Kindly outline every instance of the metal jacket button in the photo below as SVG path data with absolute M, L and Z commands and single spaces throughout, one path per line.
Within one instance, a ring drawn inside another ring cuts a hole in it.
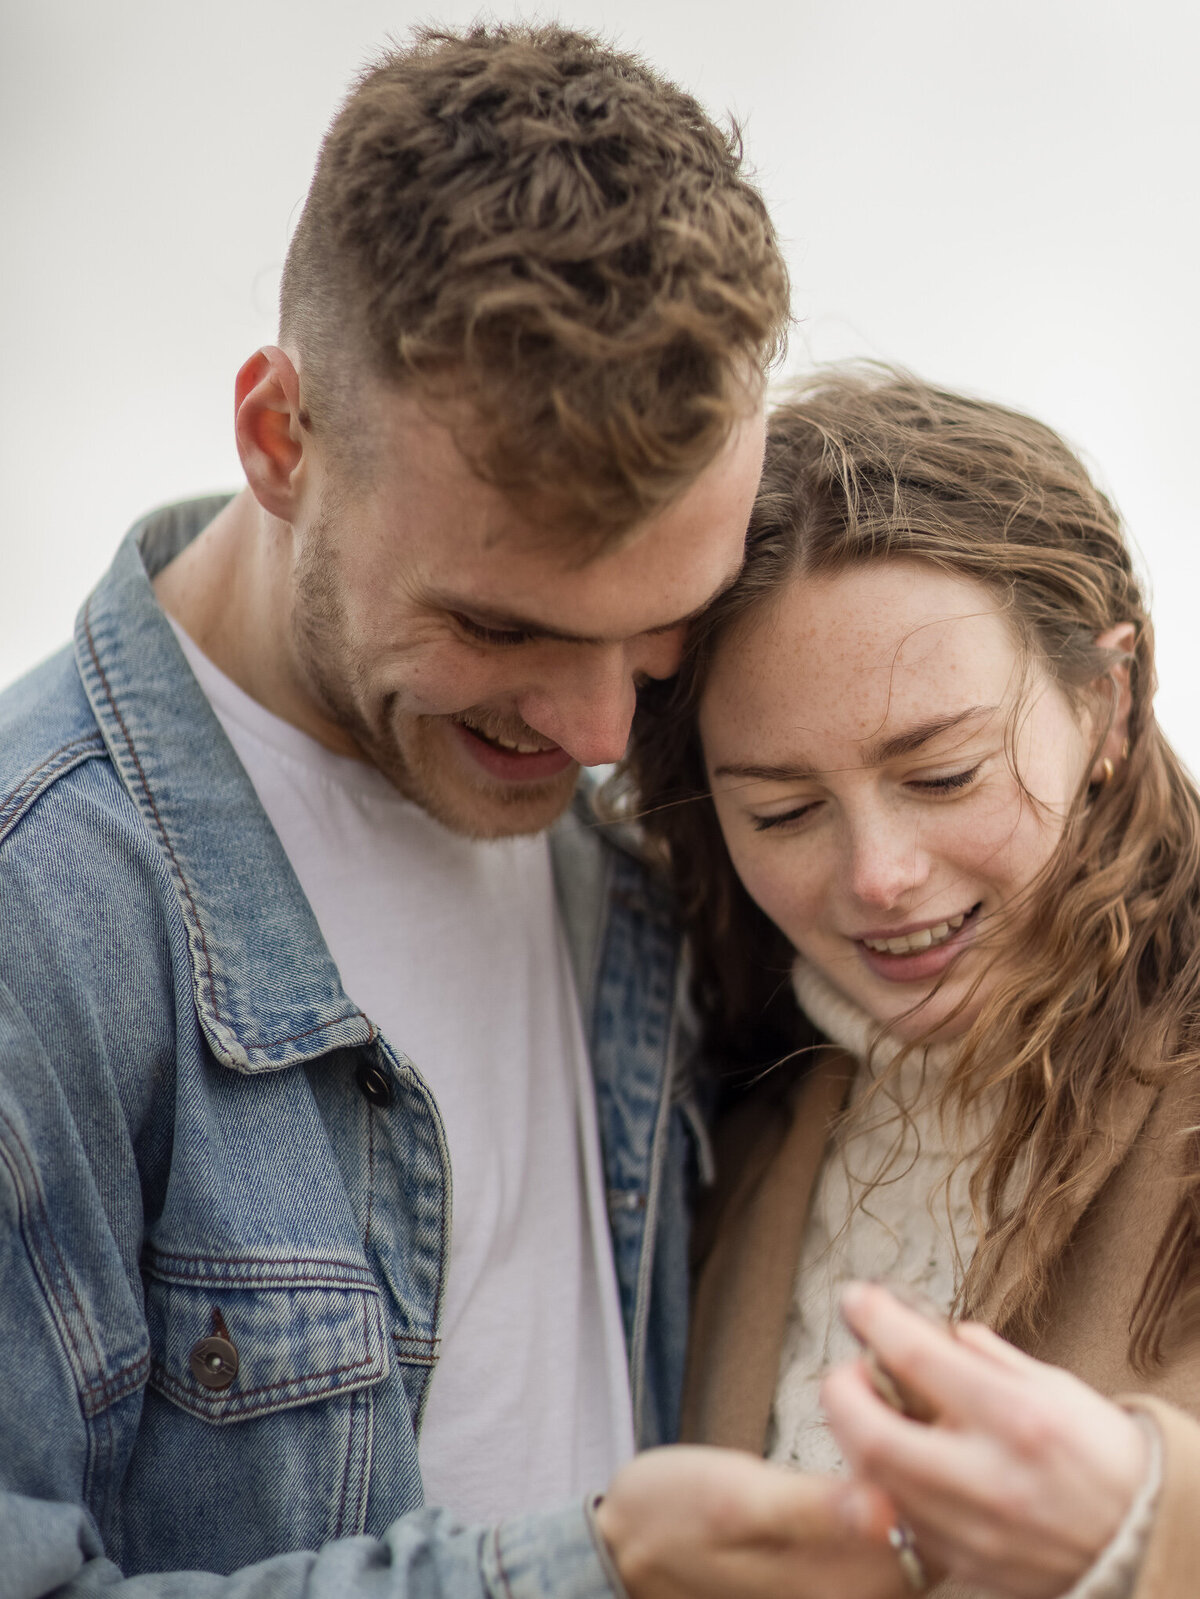
M 359 1064 L 356 1074 L 357 1084 L 364 1097 L 373 1105 L 380 1108 L 388 1106 L 392 1099 L 392 1088 L 386 1074 L 376 1065 L 364 1061 Z
M 212 1334 L 196 1343 L 190 1352 L 189 1363 L 193 1375 L 205 1388 L 216 1391 L 228 1389 L 236 1378 L 239 1367 L 239 1357 L 219 1309 L 214 1307 L 212 1314 Z

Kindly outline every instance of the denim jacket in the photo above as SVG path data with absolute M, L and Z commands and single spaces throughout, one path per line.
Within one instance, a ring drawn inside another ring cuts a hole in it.
M 583 1505 L 473 1527 L 423 1503 L 416 1437 L 437 1352 L 451 1200 L 446 1141 L 436 1104 L 410 1059 L 349 1001 L 284 852 L 153 596 L 150 580 L 220 508 L 210 500 L 161 511 L 134 528 L 78 619 L 74 652 L 55 656 L 0 697 L 0 1349 L 0 1599 L 56 1594 L 238 1599 L 601 1596 L 614 1591 Z M 640 1445 L 674 1437 L 686 1315 L 686 1191 L 696 1146 L 674 1063 L 683 1054 L 676 947 L 668 911 L 637 862 L 575 809 L 553 832 L 556 879 L 590 1043 L 613 1242 Z

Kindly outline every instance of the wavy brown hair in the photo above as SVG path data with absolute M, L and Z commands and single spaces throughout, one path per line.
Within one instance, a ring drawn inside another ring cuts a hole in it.
M 788 276 L 763 200 L 745 173 L 739 130 L 718 126 L 695 100 L 636 56 L 566 27 L 513 24 L 448 31 L 418 28 L 409 47 L 391 51 L 362 74 L 330 128 L 286 260 L 281 289 L 281 339 L 299 347 L 305 420 L 334 434 L 341 455 L 369 455 L 369 418 L 357 402 L 360 373 L 414 389 L 460 433 L 458 442 L 481 477 L 568 528 L 585 551 L 603 549 L 670 502 L 715 457 L 733 425 L 760 397 L 764 373 L 782 347 L 788 316 Z
M 798 1021 L 786 979 L 793 955 L 786 941 L 741 887 L 725 849 L 709 792 L 696 718 L 707 670 L 722 639 L 794 578 L 893 557 L 919 560 L 982 584 L 1000 600 L 1028 662 L 1041 663 L 1076 707 L 1095 694 L 1121 656 L 1096 644 L 1097 636 L 1120 622 L 1134 623 L 1128 750 L 1109 783 L 1080 789 L 1052 858 L 1009 925 L 983 1011 L 969 1029 L 944 1092 L 943 1110 L 963 1111 L 995 1095 L 1001 1108 L 970 1159 L 980 1243 L 967 1269 L 960 1302 L 970 1310 L 1013 1250 L 1020 1268 L 1000 1316 L 1020 1337 L 1036 1337 L 1064 1202 L 1104 1167 L 1111 1114 L 1130 1081 L 1162 1081 L 1200 1066 L 1200 795 L 1153 719 L 1153 634 L 1118 514 L 1065 442 L 1041 423 L 1002 406 L 944 391 L 892 370 L 851 368 L 819 373 L 774 413 L 742 577 L 695 627 L 679 677 L 643 691 L 626 770 L 646 832 L 670 876 L 694 954 L 695 992 L 711 1056 L 760 1059 Z M 1200 1253 L 1200 1143 L 1189 1133 L 1190 1187 L 1149 1270 L 1131 1331 L 1130 1356 L 1141 1367 L 1160 1358 L 1167 1329 L 1194 1311 L 1192 1272 Z

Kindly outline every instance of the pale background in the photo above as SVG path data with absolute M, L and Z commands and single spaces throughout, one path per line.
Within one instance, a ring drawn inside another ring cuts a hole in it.
M 713 112 L 734 111 L 787 246 L 800 320 L 790 364 L 848 354 L 877 355 L 1035 411 L 1080 444 L 1124 509 L 1153 582 L 1161 648 L 1161 718 L 1194 768 L 1200 767 L 1200 700 L 1193 693 L 1199 556 L 1195 497 L 1200 369 L 1197 321 L 1200 8 L 1189 0 L 748 0 L 567 0 L 532 12 L 609 32 L 696 92 Z M 348 80 L 378 45 L 420 19 L 468 20 L 478 7 L 446 0 L 430 10 L 364 0 L 0 0 L 0 682 L 55 648 L 130 521 L 154 503 L 237 483 L 231 424 L 232 375 L 246 354 L 273 337 L 278 271 L 321 134 Z

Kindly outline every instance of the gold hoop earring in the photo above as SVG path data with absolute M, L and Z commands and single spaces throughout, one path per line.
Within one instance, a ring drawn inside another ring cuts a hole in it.
M 1110 783 L 1114 775 L 1114 764 L 1111 758 L 1105 756 L 1102 761 L 1102 771 L 1101 786 L 1105 786 Z

